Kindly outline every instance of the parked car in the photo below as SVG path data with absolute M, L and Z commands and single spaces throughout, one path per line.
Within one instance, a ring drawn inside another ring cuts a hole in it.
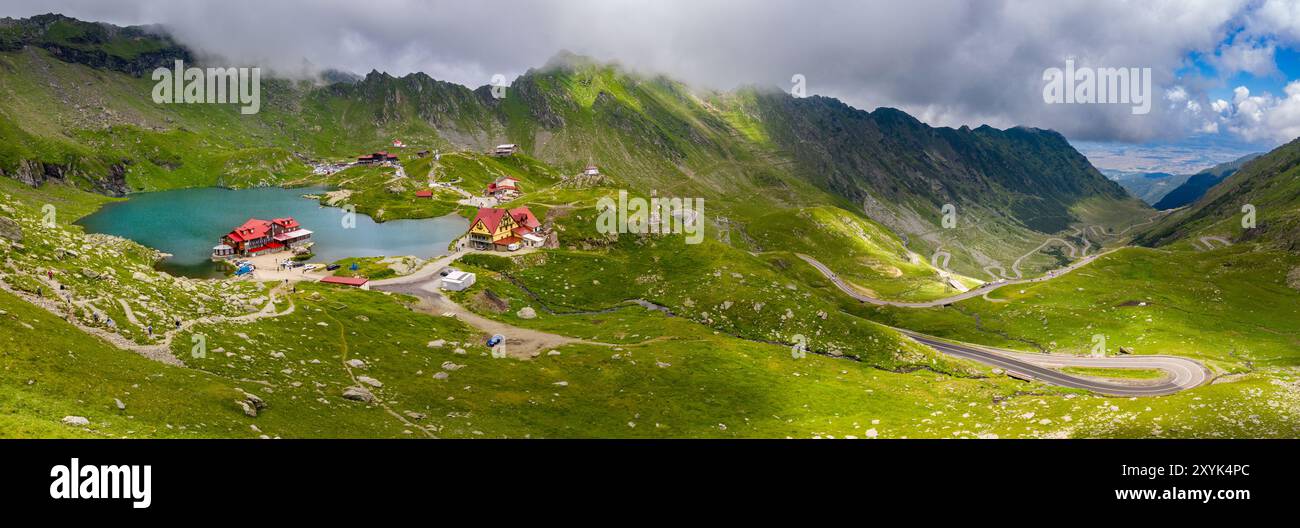
M 326 270 L 331 272 L 340 269 L 341 266 L 337 264 L 331 264 L 327 266 L 326 265 Z
M 499 344 L 504 341 L 505 337 L 502 335 L 498 334 L 492 336 L 486 343 L 487 347 L 492 348 L 496 347 Z

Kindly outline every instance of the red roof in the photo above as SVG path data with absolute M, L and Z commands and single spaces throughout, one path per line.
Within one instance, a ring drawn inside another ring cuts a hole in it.
M 376 152 L 376 153 L 360 156 L 359 155 L 358 160 L 370 160 L 374 159 L 381 160 L 396 160 L 399 158 L 395 155 L 390 155 L 385 151 Z
M 430 198 L 433 196 L 433 192 L 430 190 L 420 190 L 415 192 L 415 196 L 421 198 Z
M 337 284 L 358 287 L 368 283 L 369 279 L 362 277 L 347 277 L 329 276 L 321 279 L 319 282 L 324 283 Z
M 531 230 L 535 229 L 541 225 L 539 221 L 529 209 L 525 207 L 519 207 L 508 210 L 510 214 L 519 225 L 529 228 Z
M 487 208 L 480 208 L 475 217 L 471 222 L 471 226 L 476 225 L 481 219 L 489 232 L 496 232 L 501 220 L 505 215 L 507 211 L 503 209 Z
M 252 218 L 230 232 L 227 236 L 233 240 L 242 242 L 262 238 L 268 235 L 270 231 L 270 222 L 263 220 Z
M 511 244 L 519 243 L 521 242 L 521 238 L 513 236 L 503 238 L 494 242 L 494 244 L 503 246 L 507 246 Z
M 272 224 L 280 226 L 283 230 L 290 231 L 299 229 L 300 225 L 296 220 L 290 217 L 285 218 L 279 218 L 269 221 L 252 218 L 230 232 L 226 236 L 234 241 L 243 242 L 263 238 L 271 234 Z

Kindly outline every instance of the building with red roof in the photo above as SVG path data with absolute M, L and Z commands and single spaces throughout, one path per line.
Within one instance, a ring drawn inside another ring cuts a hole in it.
M 541 225 L 534 214 L 525 206 L 511 209 L 487 208 L 480 208 L 471 222 L 469 232 L 469 242 L 473 248 L 489 250 L 506 250 L 513 251 L 525 246 L 540 246 L 545 239 L 538 234 Z
M 428 189 L 424 189 L 416 191 L 415 196 L 418 198 L 432 198 L 433 194 L 433 191 Z
M 510 176 L 502 176 L 495 181 L 489 184 L 485 190 L 485 195 L 494 197 L 503 201 L 510 200 L 522 195 L 522 191 L 520 187 L 518 179 Z
M 397 162 L 399 158 L 395 155 L 392 155 L 384 151 L 374 153 L 357 157 L 357 163 L 365 165 L 379 164 L 387 162 Z
M 369 279 L 362 277 L 350 277 L 328 276 L 319 280 L 320 283 L 335 284 L 361 288 L 362 289 L 369 289 L 368 283 Z
M 532 231 L 539 229 L 541 224 L 532 212 L 527 207 L 519 207 L 508 210 L 509 214 L 520 226 L 525 227 Z
M 312 234 L 309 230 L 303 229 L 295 219 L 287 217 L 274 219 L 269 221 L 251 218 L 222 237 L 222 244 L 214 249 L 214 257 L 245 256 L 267 252 L 272 252 L 294 247 L 308 242 Z

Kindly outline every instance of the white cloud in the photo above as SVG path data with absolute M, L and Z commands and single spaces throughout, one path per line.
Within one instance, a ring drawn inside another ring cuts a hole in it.
M 1279 73 L 1275 61 L 1276 45 L 1271 42 L 1249 41 L 1238 41 L 1219 48 L 1212 62 L 1222 77 L 1230 77 L 1238 73 L 1248 73 L 1255 76 L 1267 76 Z
M 1180 86 L 1176 86 L 1166 91 L 1166 99 L 1173 103 L 1181 103 L 1188 100 L 1188 94 L 1184 87 Z
M 1215 133 L 1225 130 L 1248 142 L 1281 143 L 1300 137 L 1300 81 L 1294 81 L 1286 85 L 1282 97 L 1266 92 L 1254 94 L 1245 86 L 1236 86 L 1232 102 L 1219 99 L 1210 102 L 1211 114 L 1207 114 L 1196 132 Z

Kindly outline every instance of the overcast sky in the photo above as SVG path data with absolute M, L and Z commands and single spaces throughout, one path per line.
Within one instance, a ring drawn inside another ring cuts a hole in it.
M 1264 149 L 1300 136 L 1300 83 L 1290 84 L 1300 73 L 1300 3 L 1277 0 L 981 0 L 825 1 L 803 0 L 555 0 L 551 1 L 325 0 L 4 0 L 0 16 L 26 16 L 48 12 L 120 24 L 160 23 L 196 50 L 228 57 L 230 62 L 292 72 L 328 67 L 363 73 L 376 69 L 398 75 L 416 71 L 471 86 L 486 84 L 497 72 L 512 78 L 564 49 L 621 63 L 633 70 L 669 74 L 701 87 L 726 89 L 749 83 L 789 88 L 792 75 L 803 74 L 810 93 L 834 96 L 862 109 L 896 106 L 935 126 L 1026 125 L 1059 130 L 1073 141 L 1151 145 L 1215 138 Z M 1067 58 L 1095 67 L 1152 68 L 1156 101 L 1149 115 L 1134 115 L 1122 105 L 1047 105 L 1043 99 L 1043 70 L 1063 67 Z

